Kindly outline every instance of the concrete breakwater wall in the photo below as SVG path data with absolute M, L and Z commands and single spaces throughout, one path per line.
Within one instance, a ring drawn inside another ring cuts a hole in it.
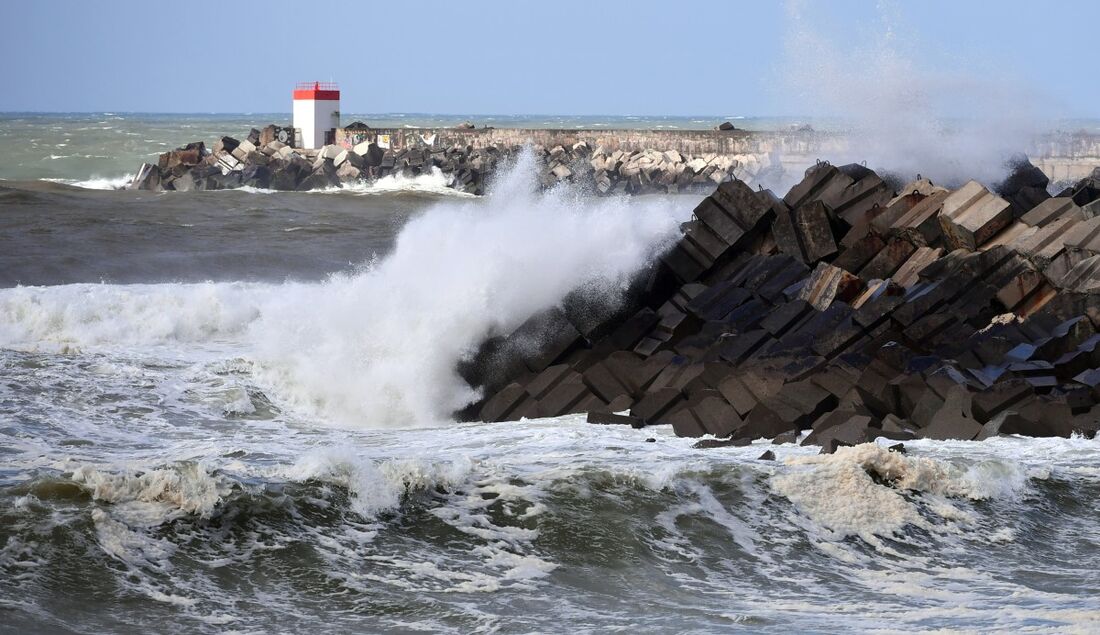
M 800 130 L 781 132 L 751 132 L 736 130 L 628 130 L 421 128 L 373 129 L 361 125 L 337 129 L 334 144 L 317 150 L 296 148 L 278 140 L 276 126 L 253 130 L 244 141 L 225 136 L 208 149 L 204 142 L 196 142 L 162 155 L 157 163 L 142 166 L 131 188 L 157 190 L 224 189 L 245 186 L 290 190 L 319 189 L 396 174 L 415 175 L 436 169 L 449 176 L 454 188 L 477 194 L 484 192 L 486 177 L 523 147 L 532 147 L 540 160 L 542 182 L 546 187 L 563 180 L 583 184 L 596 194 L 663 193 L 705 189 L 733 178 L 766 185 L 795 180 L 820 161 L 850 156 L 853 140 L 846 134 Z M 1100 165 L 1100 137 L 1085 133 L 1038 136 L 1027 156 L 1054 182 L 1078 180 Z
M 674 136 L 647 139 L 644 135 L 627 136 L 608 147 L 597 143 L 600 139 L 542 131 L 532 140 L 521 130 L 490 131 L 397 129 L 393 130 L 339 130 L 336 143 L 316 150 L 296 148 L 277 139 L 271 125 L 263 130 L 253 129 L 246 140 L 222 136 L 210 150 L 200 141 L 160 155 L 157 164 L 143 164 L 130 187 L 134 189 L 182 191 L 228 189 L 244 186 L 294 191 L 321 189 L 358 181 L 367 181 L 397 174 L 413 176 L 436 170 L 448 176 L 452 187 L 472 194 L 484 193 L 486 178 L 528 146 L 539 160 L 541 184 L 548 187 L 563 181 L 578 183 L 596 194 L 674 193 L 696 189 L 703 192 L 734 177 L 752 181 L 769 171 L 782 172 L 783 166 L 771 160 L 775 153 L 736 153 L 737 144 L 727 145 L 722 153 L 709 152 L 714 143 L 676 143 Z M 548 146 L 535 141 L 555 142 Z
M 1100 428 L 1100 180 L 1089 177 L 1051 198 L 1046 175 L 1025 160 L 992 192 L 973 180 L 951 191 L 921 179 L 896 188 L 876 173 L 857 164 L 815 166 L 781 198 L 735 179 L 722 184 L 698 204 L 678 243 L 634 281 L 628 301 L 611 313 L 592 311 L 592 301 L 581 290 L 509 332 L 494 335 L 460 371 L 470 384 L 483 387 L 485 399 L 460 413 L 464 419 L 500 422 L 587 412 L 589 423 L 647 426 L 669 425 L 678 437 L 706 437 L 694 447 L 744 446 L 759 438 L 821 446 L 824 453 L 881 439 L 981 440 L 1005 434 L 1094 437 Z
M 579 143 L 594 149 L 602 148 L 608 152 L 676 151 L 682 155 L 696 157 L 721 156 L 744 161 L 744 157 L 753 156 L 758 164 L 782 167 L 800 174 L 809 166 L 848 150 L 848 138 L 841 134 L 808 131 L 770 132 L 691 130 L 647 130 L 505 129 L 488 128 L 476 129 L 449 128 L 443 129 L 371 129 L 369 130 L 338 129 L 336 137 L 338 144 L 349 147 L 367 140 L 379 139 L 395 148 L 405 148 L 429 145 L 436 147 L 466 147 L 477 149 L 530 145 L 537 148 L 572 147 Z
M 385 139 L 396 149 L 423 146 L 484 148 L 517 146 L 527 144 L 540 148 L 571 147 L 578 143 L 612 152 L 619 150 L 628 153 L 650 150 L 679 152 L 684 155 L 705 157 L 710 155 L 723 156 L 742 162 L 751 155 L 750 162 L 800 178 L 805 170 L 821 161 L 837 162 L 840 157 L 856 158 L 858 141 L 846 133 L 817 131 L 806 128 L 796 130 L 759 132 L 739 130 L 619 130 L 454 128 L 426 129 L 409 128 L 361 130 L 342 128 L 337 130 L 337 143 L 349 148 L 366 140 Z M 1019 149 L 1055 183 L 1080 180 L 1100 165 L 1100 135 L 1083 132 L 1071 133 L 1053 133 L 1035 136 L 1029 147 Z

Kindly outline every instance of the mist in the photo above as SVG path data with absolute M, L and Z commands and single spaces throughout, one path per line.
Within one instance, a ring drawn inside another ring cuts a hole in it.
M 849 151 L 842 156 L 821 157 L 834 163 L 865 162 L 868 167 L 893 173 L 906 180 L 921 175 L 945 186 L 957 185 L 972 178 L 990 184 L 1005 176 L 1005 161 L 1015 154 L 1030 152 L 1035 136 L 1046 131 L 1059 112 L 1052 99 L 1035 91 L 1005 68 L 978 70 L 952 58 L 937 59 L 934 51 L 916 55 L 921 46 L 919 36 L 906 30 L 895 2 L 879 2 L 871 8 L 857 38 L 826 34 L 825 6 L 790 0 L 786 4 L 787 27 L 777 85 L 783 99 L 799 106 L 798 110 L 816 118 L 837 118 L 850 135 Z

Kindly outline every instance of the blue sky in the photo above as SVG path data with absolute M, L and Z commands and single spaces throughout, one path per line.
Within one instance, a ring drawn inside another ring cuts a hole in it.
M 870 85 L 894 93 L 911 87 L 946 113 L 983 116 L 985 111 L 1027 103 L 1030 111 L 1053 116 L 1098 117 L 1100 84 L 1092 80 L 1087 35 L 1072 24 L 1095 13 L 1094 2 L 972 2 L 963 1 L 885 2 L 834 0 L 828 2 L 556 1 L 550 2 L 409 2 L 239 1 L 166 3 L 143 1 L 32 0 L 4 3 L 5 35 L 0 40 L 0 111 L 287 112 L 294 81 L 335 78 L 342 85 L 344 112 L 417 112 L 502 114 L 835 115 L 850 105 L 845 99 L 878 100 Z

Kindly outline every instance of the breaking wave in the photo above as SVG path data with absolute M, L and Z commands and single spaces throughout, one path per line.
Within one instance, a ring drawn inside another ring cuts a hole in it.
M 410 175 L 395 173 L 375 180 L 345 183 L 339 186 L 306 191 L 302 194 L 334 194 L 347 193 L 361 195 L 386 195 L 398 193 L 413 193 L 462 198 L 474 198 L 474 195 L 452 188 L 453 176 L 445 174 L 438 168 L 433 166 L 429 172 L 416 175 Z M 240 191 L 263 194 L 275 194 L 277 190 L 246 186 L 233 190 L 223 191 Z
M 116 177 L 93 177 L 85 179 L 45 178 L 40 180 L 50 182 L 64 184 L 85 189 L 100 190 L 119 190 L 133 182 L 134 174 L 127 174 L 127 175 Z
M 493 195 L 482 201 L 442 200 L 402 228 L 392 253 L 381 260 L 366 262 L 357 273 L 334 275 L 322 283 L 247 284 L 237 283 L 23 287 L 0 290 L 0 346 L 30 350 L 77 351 L 89 347 L 224 345 L 254 362 L 254 373 L 271 398 L 285 406 L 307 410 L 339 424 L 370 427 L 419 425 L 447 420 L 451 413 L 479 397 L 456 373 L 456 365 L 490 335 L 508 333 L 537 312 L 556 306 L 567 294 L 582 287 L 614 304 L 631 277 L 676 238 L 679 220 L 691 212 L 674 200 L 627 201 L 613 198 L 593 200 L 567 188 L 538 193 L 535 158 L 528 152 L 493 185 Z
M 453 176 L 445 174 L 437 167 L 432 166 L 428 173 L 411 176 L 399 173 L 388 175 L 373 181 L 346 184 L 337 190 L 366 194 L 388 194 L 398 192 L 410 192 L 427 193 L 447 196 L 472 197 L 473 195 L 455 189 L 451 186 L 453 182 Z
M 1100 615 L 1080 608 L 1081 596 L 1052 578 L 1014 573 L 1029 552 L 1039 559 L 1085 553 L 1098 475 L 1080 473 L 1096 454 L 1094 441 L 1047 439 L 1042 459 L 1009 438 L 985 443 L 911 443 L 909 457 L 869 443 L 820 457 L 810 448 L 762 443 L 701 453 L 663 431 L 588 426 L 577 416 L 513 426 L 477 426 L 372 434 L 292 450 L 253 439 L 231 454 L 169 464 L 134 459 L 123 466 L 67 462 L 56 473 L 0 492 L 15 504 L 0 508 L 2 590 L 21 585 L 25 608 L 48 602 L 57 572 L 86 582 L 107 576 L 122 594 L 155 600 L 142 606 L 143 614 L 172 615 L 207 633 L 230 625 L 252 631 L 282 620 L 290 629 L 325 615 L 377 630 L 472 631 L 502 618 L 537 631 L 548 610 L 563 624 L 585 624 L 594 616 L 652 631 L 683 630 L 688 623 L 718 631 L 737 623 L 775 632 L 783 624 L 798 629 L 929 630 L 944 624 L 1001 630 L 1027 623 L 1055 630 L 1094 628 Z M 410 594 L 439 594 L 413 616 L 369 608 L 410 601 Z M 532 593 L 546 599 L 520 615 L 509 603 Z M 119 611 L 114 617 L 123 624 L 140 625 L 142 616 Z M 763 445 L 774 449 L 780 462 L 756 461 Z M 593 587 L 591 577 L 616 583 Z M 268 581 L 237 586 L 237 579 Z

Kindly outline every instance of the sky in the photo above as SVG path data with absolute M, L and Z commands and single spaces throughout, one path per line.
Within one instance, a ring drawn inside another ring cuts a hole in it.
M 3 4 L 6 30 L 0 41 L 0 111 L 85 112 L 288 112 L 294 82 L 336 79 L 342 88 L 342 111 L 468 114 L 835 116 L 852 106 L 853 99 L 876 101 L 912 89 L 914 99 L 935 102 L 939 112 L 981 117 L 991 110 L 1019 108 L 1059 117 L 1100 117 L 1100 83 L 1092 81 L 1087 35 L 1072 28 L 1073 21 L 1095 13 L 1095 2 L 1063 1 L 1046 6 L 1017 0 L 892 2 L 863 0 L 797 1 L 610 1 L 590 0 L 450 2 L 431 0 L 377 2 L 250 0 L 172 3 L 124 0 L 12 0 Z M 865 88 L 885 85 L 878 94 Z

